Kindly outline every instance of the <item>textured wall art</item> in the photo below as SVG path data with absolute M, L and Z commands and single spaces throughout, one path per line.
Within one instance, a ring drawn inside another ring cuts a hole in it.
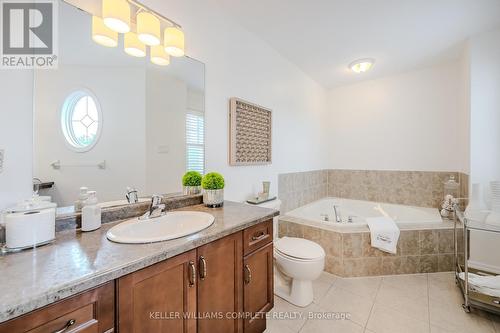
M 230 104 L 229 127 L 230 128 L 229 139 L 229 165 L 255 165 L 270 164 L 272 161 L 272 111 L 257 105 L 242 100 L 237 98 L 230 98 Z

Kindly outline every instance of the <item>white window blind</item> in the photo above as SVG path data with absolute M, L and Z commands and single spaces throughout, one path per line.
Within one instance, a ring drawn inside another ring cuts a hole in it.
M 187 171 L 197 171 L 204 174 L 204 130 L 204 117 L 203 113 L 198 112 L 190 110 L 189 109 L 186 115 L 186 137 L 187 151 Z

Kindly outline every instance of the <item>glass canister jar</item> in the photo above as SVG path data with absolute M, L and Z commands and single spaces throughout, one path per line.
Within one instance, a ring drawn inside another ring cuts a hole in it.
M 441 209 L 441 216 L 447 218 L 452 219 L 454 218 L 454 214 L 455 204 L 459 201 L 457 201 L 459 194 L 459 183 L 455 181 L 455 176 L 451 174 L 449 178 L 444 184 L 444 198 L 442 202 Z
M 454 175 L 450 175 L 449 179 L 444 183 L 444 195 L 445 199 L 448 195 L 450 195 L 454 198 L 458 198 L 459 196 L 459 183 L 455 180 L 455 176 Z

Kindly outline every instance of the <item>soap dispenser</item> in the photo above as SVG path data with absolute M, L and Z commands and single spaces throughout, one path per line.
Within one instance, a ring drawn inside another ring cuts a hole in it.
M 75 202 L 74 206 L 75 212 L 80 212 L 82 209 L 84 204 L 88 197 L 88 188 L 86 187 L 80 187 L 79 193 L 79 197 L 78 198 Z
M 98 204 L 98 201 L 96 191 L 89 191 L 87 200 L 86 200 L 82 209 L 82 221 L 81 230 L 85 232 L 89 231 L 93 231 L 101 227 L 101 208 Z

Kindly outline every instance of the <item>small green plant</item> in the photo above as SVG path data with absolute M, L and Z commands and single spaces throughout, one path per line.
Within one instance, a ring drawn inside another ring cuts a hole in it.
M 182 181 L 183 186 L 200 186 L 202 182 L 202 176 L 199 172 L 195 171 L 189 171 L 183 176 Z
M 203 189 L 210 190 L 216 190 L 223 189 L 225 186 L 225 182 L 223 176 L 218 173 L 213 172 L 205 175 L 202 180 L 202 185 Z

